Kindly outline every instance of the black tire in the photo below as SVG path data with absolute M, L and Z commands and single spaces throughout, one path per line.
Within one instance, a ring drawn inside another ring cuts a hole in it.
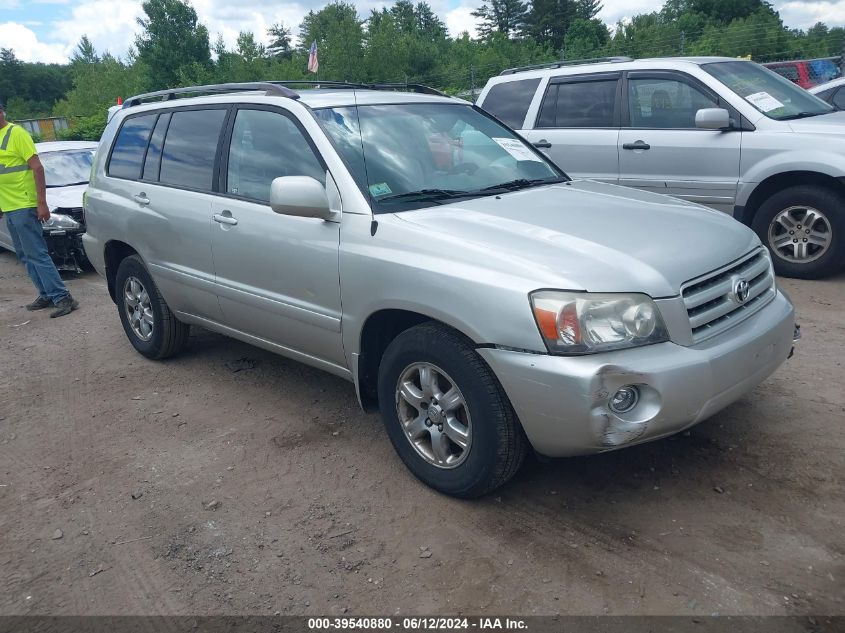
M 528 442 L 511 405 L 498 380 L 467 338 L 454 330 L 438 323 L 427 322 L 404 331 L 391 342 L 381 360 L 378 379 L 380 409 L 388 435 L 397 453 L 414 475 L 427 485 L 446 494 L 462 498 L 478 497 L 502 485 L 518 471 L 527 453 Z M 429 363 L 446 372 L 461 392 L 471 417 L 471 440 L 465 459 L 458 465 L 449 469 L 441 468 L 426 461 L 408 439 L 400 420 L 396 386 L 404 371 L 415 363 Z
M 189 334 L 189 326 L 177 320 L 166 303 L 139 256 L 135 255 L 124 258 L 117 269 L 115 284 L 116 303 L 123 328 L 130 342 L 139 353 L 153 360 L 161 360 L 178 354 L 186 345 Z M 131 276 L 139 280 L 148 294 L 153 315 L 153 326 L 151 338 L 145 341 L 133 331 L 127 312 L 124 296 L 124 289 L 126 282 Z
M 810 185 L 802 185 L 788 188 L 774 194 L 761 205 L 754 217 L 752 227 L 771 253 L 777 274 L 787 277 L 807 279 L 817 279 L 833 275 L 845 267 L 845 197 L 832 189 Z M 830 224 L 830 244 L 827 251 L 814 260 L 804 263 L 795 262 L 785 258 L 770 242 L 769 229 L 779 214 L 789 208 L 803 206 L 811 207 L 823 213 Z

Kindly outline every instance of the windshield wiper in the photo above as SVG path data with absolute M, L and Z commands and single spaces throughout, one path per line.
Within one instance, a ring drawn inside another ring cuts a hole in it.
M 432 188 L 401 193 L 380 197 L 376 199 L 379 203 L 386 202 L 398 202 L 420 200 L 427 200 L 436 201 L 464 197 L 468 195 L 476 195 L 471 192 L 459 190 L 455 190 Z
M 491 186 L 482 188 L 480 191 L 487 192 L 498 190 L 511 191 L 527 188 L 543 184 L 552 184 L 566 182 L 566 179 L 558 177 L 552 177 L 553 178 L 529 179 L 521 178 Z
M 788 120 L 792 120 L 812 117 L 822 115 L 830 112 L 813 112 L 805 111 L 781 117 L 779 120 L 783 121 Z
M 89 181 L 85 180 L 87 181 L 82 181 L 69 183 L 55 184 L 47 184 L 45 188 L 57 188 L 88 184 Z

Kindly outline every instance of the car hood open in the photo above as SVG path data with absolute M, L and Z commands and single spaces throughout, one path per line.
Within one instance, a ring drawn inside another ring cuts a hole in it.
M 676 296 L 684 282 L 720 267 L 744 255 L 761 243 L 752 231 L 726 214 L 669 197 L 592 181 L 582 180 L 394 214 L 398 218 L 424 230 L 425 240 L 458 263 L 462 258 L 474 259 L 485 254 L 487 265 L 509 276 L 518 275 L 541 287 L 598 292 L 645 292 L 656 298 Z

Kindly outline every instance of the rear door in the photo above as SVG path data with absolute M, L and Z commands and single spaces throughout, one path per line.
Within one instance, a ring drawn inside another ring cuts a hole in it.
M 294 115 L 283 108 L 250 104 L 238 107 L 231 121 L 224 143 L 220 179 L 221 194 L 212 204 L 212 245 L 218 295 L 224 323 L 234 329 L 320 361 L 345 367 L 340 327 L 341 313 L 338 259 L 340 223 L 320 219 L 277 214 L 268 206 L 272 179 L 284 176 L 309 176 L 326 185 L 329 198 L 339 208 L 339 196 L 325 165 L 307 133 Z
M 738 124 L 740 117 L 707 88 L 686 74 L 671 72 L 629 72 L 623 88 L 624 96 L 623 126 L 619 135 L 620 184 L 670 195 L 732 213 L 738 184 L 742 135 Z M 695 126 L 695 115 L 700 108 L 728 108 L 738 129 L 726 131 L 701 130 Z
M 523 131 L 523 136 L 543 151 L 562 169 L 571 177 L 592 179 L 617 184 L 619 175 L 619 157 L 618 142 L 621 117 L 621 72 L 573 76 L 553 77 L 547 85 L 533 129 Z

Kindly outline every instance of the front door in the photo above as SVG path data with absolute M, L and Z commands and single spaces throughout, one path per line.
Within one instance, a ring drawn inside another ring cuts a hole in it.
M 341 314 L 338 257 L 340 224 L 319 219 L 287 216 L 274 213 L 269 205 L 272 179 L 283 176 L 310 176 L 325 184 L 327 179 L 326 167 L 295 117 L 283 109 L 250 105 L 239 109 L 230 123 L 223 154 L 221 189 L 223 193 L 212 205 L 212 247 L 218 295 L 224 324 L 238 331 L 267 341 L 324 363 L 345 366 L 340 330 Z
M 732 213 L 738 184 L 742 133 L 738 130 L 717 131 L 698 129 L 694 124 L 698 109 L 725 107 L 716 96 L 690 78 L 679 73 L 659 73 L 633 72 L 628 74 L 626 93 L 626 114 L 619 136 L 620 184 L 678 197 Z

